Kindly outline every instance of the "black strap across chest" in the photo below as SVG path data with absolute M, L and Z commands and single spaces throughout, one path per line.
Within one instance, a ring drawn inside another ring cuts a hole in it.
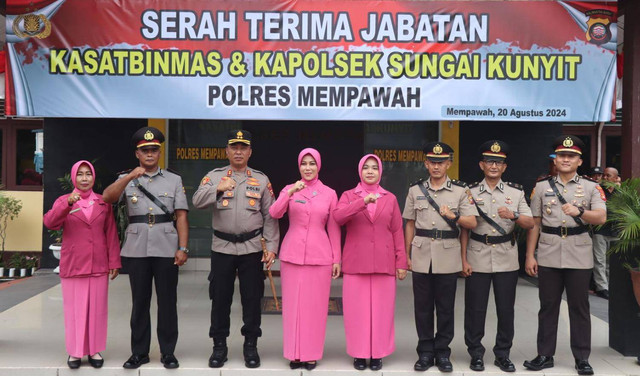
M 439 206 L 435 201 L 429 194 L 428 191 L 421 181 L 418 185 L 420 189 L 431 205 L 435 208 L 438 213 L 447 223 L 454 231 L 458 231 L 458 229 L 456 223 L 452 220 L 443 215 L 440 211 L 440 207 Z
M 484 212 L 482 211 L 477 203 L 477 202 L 474 198 L 474 203 L 478 211 L 478 212 L 483 219 L 495 229 L 502 235 L 507 235 L 507 232 L 497 223 L 492 219 Z
M 562 196 L 553 180 L 554 179 L 550 177 L 548 181 L 554 193 L 562 204 L 567 204 L 567 202 L 563 196 Z M 576 217 L 572 217 L 577 224 L 581 226 L 583 225 L 582 221 Z
M 136 187 L 148 198 L 156 205 L 167 214 L 169 215 L 173 215 L 165 205 L 155 196 L 142 186 L 137 177 L 133 181 Z

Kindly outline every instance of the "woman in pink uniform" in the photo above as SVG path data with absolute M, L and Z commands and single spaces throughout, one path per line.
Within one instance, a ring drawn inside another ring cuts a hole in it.
M 52 208 L 44 216 L 44 223 L 47 228 L 54 230 L 63 228 L 62 244 L 60 260 L 60 272 L 64 312 L 66 349 L 69 355 L 67 365 L 73 369 L 80 367 L 82 357 L 86 355 L 91 366 L 101 368 L 104 362 L 100 352 L 105 350 L 107 337 L 108 295 L 108 280 L 110 275 L 112 280 L 117 277 L 121 266 L 119 242 L 112 210 L 112 206 L 103 202 L 101 196 L 93 192 L 95 172 L 90 162 L 83 160 L 74 164 L 71 171 L 71 179 L 75 188 L 72 193 L 61 196 L 54 203 Z
M 394 336 L 394 315 L 396 288 L 396 278 L 403 280 L 407 273 L 407 261 L 404 247 L 403 224 L 400 210 L 396 197 L 378 185 L 383 171 L 380 159 L 371 153 L 360 159 L 358 169 L 361 181 L 355 188 L 343 193 L 334 213 L 336 221 L 341 225 L 346 225 L 346 239 L 342 255 L 344 323 L 346 337 L 347 353 L 354 358 L 354 369 L 365 370 L 369 358 L 371 370 L 380 370 L 382 366 L 382 358 L 391 354 L 395 349 Z
M 337 193 L 317 179 L 321 166 L 321 159 L 318 150 L 307 148 L 299 152 L 298 161 L 301 180 L 285 187 L 269 211 L 273 218 L 280 219 L 288 210 L 289 216 L 289 228 L 284 238 L 280 251 L 283 311 L 283 356 L 290 361 L 291 370 L 304 366 L 308 370 L 314 369 L 318 360 L 322 358 L 325 336 L 331 278 L 336 279 L 340 273 L 340 229 L 333 217 L 333 212 L 337 204 Z

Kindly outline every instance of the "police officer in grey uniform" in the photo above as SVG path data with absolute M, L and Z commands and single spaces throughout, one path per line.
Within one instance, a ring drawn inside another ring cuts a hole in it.
M 427 179 L 421 179 L 409 188 L 402 217 L 407 220 L 405 230 L 405 246 L 407 251 L 409 266 L 413 273 L 414 312 L 418 337 L 417 353 L 419 357 L 413 368 L 418 371 L 425 371 L 435 363 L 441 372 L 451 372 L 453 368 L 449 358 L 452 350 L 448 347 L 454 336 L 454 307 L 458 273 L 462 270 L 460 235 L 460 227 L 475 229 L 477 212 L 465 183 L 449 179 L 447 172 L 451 165 L 454 150 L 448 145 L 441 142 L 434 142 L 426 145 L 424 152 L 426 157 L 425 166 L 431 176 Z M 434 306 L 437 310 L 437 332 L 434 338 Z
M 463 274 L 466 278 L 465 285 L 465 342 L 471 357 L 470 368 L 475 371 L 483 371 L 485 349 L 481 342 L 484 336 L 485 322 L 490 289 L 492 282 L 495 297 L 498 325 L 496 340 L 493 350 L 495 357 L 494 364 L 506 372 L 515 372 L 515 367 L 509 358 L 514 332 L 514 308 L 519 266 L 517 245 L 513 231 L 516 223 L 525 230 L 533 228 L 534 222 L 521 185 L 503 181 L 501 178 L 507 167 L 506 161 L 509 151 L 508 144 L 499 140 L 489 140 L 479 147 L 480 160 L 479 165 L 485 176 L 481 182 L 472 184 L 470 190 L 475 204 L 478 210 L 477 227 L 469 232 L 463 228 L 461 237 L 462 251 Z
M 245 130 L 234 130 L 229 133 L 226 151 L 230 165 L 210 171 L 203 179 L 193 197 L 194 206 L 200 209 L 211 207 L 213 211 L 212 223 L 213 231 L 209 295 L 212 300 L 211 323 L 209 334 L 214 343 L 213 352 L 209 360 L 209 366 L 215 368 L 222 367 L 226 361 L 228 352 L 226 339 L 229 335 L 230 315 L 236 272 L 239 280 L 244 324 L 241 329 L 241 333 L 245 338 L 243 353 L 246 367 L 255 368 L 260 366 L 260 360 L 257 349 L 257 338 L 261 336 L 261 302 L 264 292 L 264 282 L 263 263 L 270 269 L 275 259 L 279 240 L 279 232 L 278 221 L 270 216 L 269 208 L 274 201 L 273 189 L 266 175 L 261 172 L 247 167 L 248 160 L 251 155 L 251 134 Z M 261 236 L 266 240 L 266 250 L 263 254 L 261 244 Z
M 177 301 L 178 267 L 186 263 L 188 251 L 188 205 L 181 177 L 169 171 L 159 168 L 160 146 L 165 137 L 157 128 L 145 127 L 138 130 L 132 137 L 136 157 L 139 161 L 140 165 L 128 173 L 120 175 L 118 180 L 105 189 L 103 196 L 105 202 L 114 203 L 119 199 L 125 201 L 129 218 L 129 224 L 126 230 L 126 239 L 121 251 L 121 255 L 128 268 L 133 304 L 130 324 L 131 328 L 131 344 L 132 356 L 124 363 L 123 368 L 132 369 L 149 362 L 149 354 L 151 335 L 151 325 L 149 312 L 152 293 L 152 283 L 155 283 L 158 308 L 157 334 L 161 353 L 161 361 L 165 368 L 178 368 L 179 364 L 174 352 L 178 336 Z
M 591 330 L 588 291 L 593 266 L 592 241 L 588 233 L 589 224 L 596 225 L 603 224 L 606 220 L 606 208 L 604 191 L 596 182 L 577 175 L 577 169 L 583 163 L 581 158 L 585 145 L 577 136 L 560 136 L 554 143 L 556 157 L 554 162 L 558 172 L 558 176 L 550 176 L 539 181 L 535 186 L 531 201 L 531 208 L 536 226 L 528 233 L 525 270 L 531 276 L 538 275 L 540 307 L 538 326 L 537 345 L 538 355 L 533 360 L 524 362 L 524 366 L 531 370 L 540 370 L 554 366 L 553 356 L 556 349 L 558 318 L 563 290 L 566 290 L 570 324 L 570 343 L 575 362 L 575 367 L 579 375 L 593 375 L 593 370 L 588 361 L 591 348 Z M 537 261 L 533 255 L 538 245 Z

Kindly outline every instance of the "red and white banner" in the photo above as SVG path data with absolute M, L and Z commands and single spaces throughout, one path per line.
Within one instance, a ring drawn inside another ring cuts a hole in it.
M 7 115 L 54 117 L 130 117 L 153 118 L 363 120 L 507 120 L 536 121 L 607 121 L 612 117 L 616 73 L 617 2 L 548 2 L 456 1 L 438 2 L 406 1 L 331 1 L 291 0 L 287 1 L 161 0 L 120 1 L 116 0 L 7 0 Z

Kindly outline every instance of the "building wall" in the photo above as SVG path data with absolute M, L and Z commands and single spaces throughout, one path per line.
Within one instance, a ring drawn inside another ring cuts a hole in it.
M 43 201 L 43 192 L 39 191 L 6 191 L 2 194 L 18 199 L 22 202 L 22 209 L 17 218 L 9 222 L 7 228 L 7 234 L 5 246 L 5 251 L 41 251 L 42 247 L 42 231 Z

